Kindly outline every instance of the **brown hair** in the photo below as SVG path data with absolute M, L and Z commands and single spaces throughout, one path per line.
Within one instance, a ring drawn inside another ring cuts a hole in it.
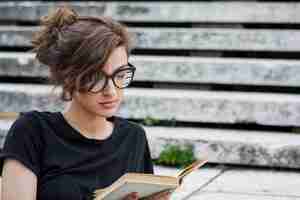
M 49 66 L 50 70 L 50 82 L 56 86 L 62 86 L 62 93 L 60 97 L 63 101 L 68 101 L 72 99 L 72 95 L 75 90 L 85 92 L 88 90 L 82 82 L 104 65 L 112 51 L 119 46 L 124 46 L 129 57 L 131 49 L 131 42 L 129 33 L 126 26 L 116 21 L 109 17 L 104 17 L 80 16 L 72 9 L 66 6 L 58 8 L 47 16 L 43 16 L 40 23 L 44 26 L 41 30 L 35 33 L 31 42 L 34 45 L 32 51 L 36 53 L 36 58 L 42 63 Z

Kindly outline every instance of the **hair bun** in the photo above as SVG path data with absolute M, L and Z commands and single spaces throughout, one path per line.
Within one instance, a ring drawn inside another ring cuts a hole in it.
M 47 16 L 45 16 L 41 17 L 41 24 L 46 26 L 50 28 L 57 28 L 58 30 L 62 28 L 65 25 L 69 25 L 77 21 L 78 15 L 74 10 L 65 6 L 63 7 L 58 8 Z
M 49 15 L 41 17 L 41 25 L 44 25 L 42 29 L 34 34 L 31 42 L 33 46 L 32 52 L 37 52 L 36 58 L 41 62 L 47 65 L 56 65 L 60 62 L 60 58 L 62 55 L 61 49 L 59 49 L 57 45 L 57 41 L 60 37 L 61 33 L 61 29 L 66 25 L 70 25 L 78 20 L 78 14 L 72 9 L 65 6 L 58 8 L 54 11 L 49 14 Z

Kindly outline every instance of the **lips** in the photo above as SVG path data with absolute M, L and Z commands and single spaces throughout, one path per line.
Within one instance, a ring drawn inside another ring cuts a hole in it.
M 118 101 L 116 99 L 115 101 L 111 101 L 99 102 L 101 104 L 108 104 L 117 103 Z
M 116 106 L 117 106 L 118 101 L 108 101 L 104 102 L 101 102 L 98 104 L 105 108 L 109 108 L 107 109 L 112 108 Z

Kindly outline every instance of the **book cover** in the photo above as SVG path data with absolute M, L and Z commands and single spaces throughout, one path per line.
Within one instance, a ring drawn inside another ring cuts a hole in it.
M 169 176 L 149 174 L 137 173 L 127 173 L 122 176 L 110 186 L 105 188 L 96 190 L 94 193 L 94 200 L 119 200 L 123 198 L 130 193 L 134 192 L 138 192 L 140 198 L 142 199 L 157 193 L 168 190 L 172 192 L 176 190 L 180 186 L 182 182 L 184 177 L 185 177 L 192 172 L 197 169 L 204 165 L 207 161 L 207 158 L 202 160 L 198 160 L 194 162 L 190 165 L 181 170 L 174 176 Z

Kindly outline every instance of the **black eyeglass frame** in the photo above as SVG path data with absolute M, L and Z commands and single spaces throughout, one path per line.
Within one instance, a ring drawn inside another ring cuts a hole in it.
M 132 81 L 135 74 L 136 68 L 134 65 L 128 62 L 127 64 L 119 66 L 117 70 L 112 73 L 111 75 L 107 75 L 106 73 L 102 71 L 102 74 L 103 72 L 105 78 L 105 82 L 102 88 L 98 91 L 92 91 L 93 87 L 97 85 L 97 82 L 88 89 L 88 92 L 95 94 L 96 94 L 103 91 L 106 87 L 108 83 L 108 80 L 111 79 L 115 87 L 120 88 L 118 89 L 123 89 L 129 87 L 129 86 Z M 123 87 L 119 87 L 115 82 L 114 77 L 117 73 L 128 70 L 128 69 L 132 71 L 132 75 L 130 81 L 130 82 L 127 86 Z

